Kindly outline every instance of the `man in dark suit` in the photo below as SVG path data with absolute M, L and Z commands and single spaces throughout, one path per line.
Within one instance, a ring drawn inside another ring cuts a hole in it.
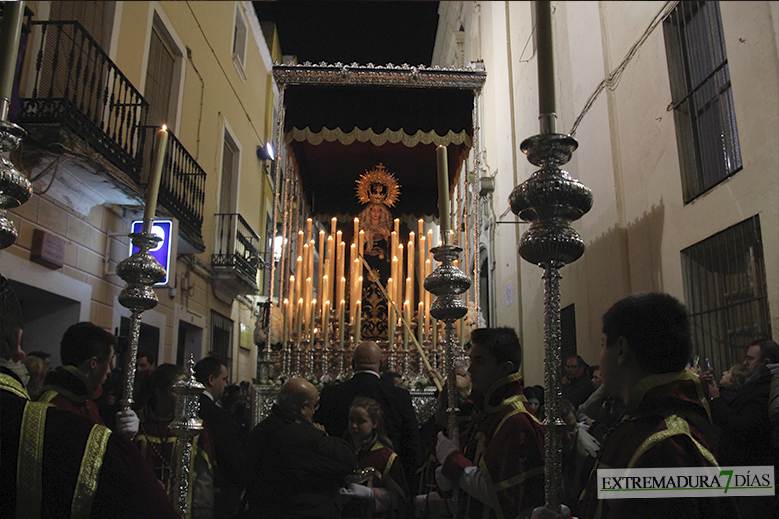
M 371 398 L 379 402 L 383 412 L 386 431 L 403 465 L 407 480 L 410 485 L 415 481 L 415 473 L 420 463 L 421 453 L 421 443 L 418 422 L 411 401 L 410 393 L 405 389 L 388 385 L 381 381 L 379 373 L 381 358 L 381 349 L 374 342 L 363 342 L 356 347 L 352 359 L 354 374 L 349 381 L 323 388 L 321 392 L 320 407 L 315 416 L 315 421 L 322 424 L 330 435 L 342 438 L 347 428 L 349 408 L 355 397 L 362 396 Z
M 214 356 L 207 356 L 195 365 L 195 378 L 206 387 L 200 398 L 200 416 L 208 427 L 214 442 L 216 461 L 214 480 L 214 519 L 232 518 L 237 510 L 245 483 L 245 467 L 244 456 L 234 423 L 228 411 L 216 404 L 228 383 L 228 375 L 226 366 Z

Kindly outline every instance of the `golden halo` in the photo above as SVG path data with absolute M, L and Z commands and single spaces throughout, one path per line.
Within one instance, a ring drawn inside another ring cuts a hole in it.
M 399 185 L 393 174 L 387 171 L 385 167 L 381 163 L 372 169 L 367 171 L 356 181 L 357 185 L 356 189 L 358 199 L 363 204 L 372 203 L 380 203 L 392 208 L 397 201 L 400 193 Z

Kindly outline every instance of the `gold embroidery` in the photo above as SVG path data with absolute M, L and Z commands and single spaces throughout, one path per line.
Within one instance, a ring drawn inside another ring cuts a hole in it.
M 685 435 L 690 438 L 704 457 L 714 466 L 719 466 L 711 452 L 693 438 L 690 432 L 689 425 L 683 418 L 677 415 L 671 415 L 665 419 L 667 430 L 659 432 L 652 435 L 643 442 L 636 451 L 627 466 L 627 468 L 633 467 L 643 454 L 656 444 L 670 437 L 678 435 Z
M 23 385 L 17 380 L 13 377 L 4 373 L 0 373 L 0 387 L 5 390 L 10 392 L 26 400 L 30 400 L 29 395 Z
M 81 518 L 85 519 L 89 517 L 98 483 L 98 479 L 111 431 L 106 427 L 95 424 L 90 432 L 80 468 L 73 497 L 71 517 L 75 519 Z
M 40 518 L 42 497 L 42 468 L 44 439 L 47 405 L 35 402 L 27 402 L 24 409 L 22 421 L 17 466 L 17 495 L 16 518 L 35 519 Z

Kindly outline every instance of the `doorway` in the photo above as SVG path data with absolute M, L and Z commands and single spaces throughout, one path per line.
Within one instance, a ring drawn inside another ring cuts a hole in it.
M 203 328 L 194 325 L 183 321 L 179 321 L 176 361 L 176 364 L 180 366 L 186 366 L 186 362 L 189 360 L 190 356 L 194 357 L 195 362 L 200 361 L 202 354 Z

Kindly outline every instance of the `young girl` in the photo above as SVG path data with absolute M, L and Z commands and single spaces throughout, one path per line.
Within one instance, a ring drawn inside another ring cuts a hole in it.
M 400 460 L 392 449 L 392 443 L 387 437 L 384 429 L 382 413 L 379 405 L 375 400 L 365 397 L 357 397 L 352 403 L 349 413 L 349 422 L 347 432 L 347 440 L 357 453 L 358 459 L 358 469 L 373 469 L 371 475 L 363 484 L 351 483 L 341 491 L 342 495 L 349 498 L 344 508 L 344 517 L 370 518 L 375 517 L 389 518 L 402 517 L 405 504 L 409 497 L 409 491 Z

